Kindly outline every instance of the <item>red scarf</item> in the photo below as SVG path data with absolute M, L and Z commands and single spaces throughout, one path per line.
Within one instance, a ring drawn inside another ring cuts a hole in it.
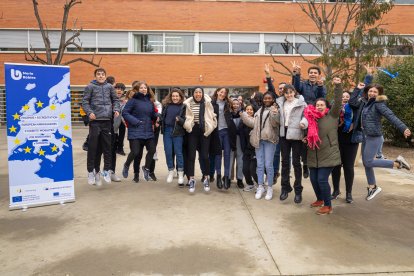
M 309 148 L 313 150 L 315 149 L 315 147 L 319 149 L 318 142 L 321 142 L 318 132 L 319 131 L 318 126 L 318 120 L 323 117 L 329 112 L 329 108 L 326 108 L 324 112 L 320 112 L 316 110 L 315 106 L 311 105 L 308 105 L 304 110 L 304 115 L 305 117 L 308 121 L 308 130 L 307 139 Z

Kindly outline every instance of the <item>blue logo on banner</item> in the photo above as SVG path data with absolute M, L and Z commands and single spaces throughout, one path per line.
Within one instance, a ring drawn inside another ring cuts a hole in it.
M 22 196 L 14 196 L 16 197 L 12 197 L 12 201 L 13 203 L 18 202 L 22 202 Z
M 59 192 L 55 192 L 54 191 L 53 196 L 59 196 Z

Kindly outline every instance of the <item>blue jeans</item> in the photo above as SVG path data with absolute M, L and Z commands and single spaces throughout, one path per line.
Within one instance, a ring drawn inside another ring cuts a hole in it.
M 380 146 L 376 154 L 376 157 L 379 158 L 383 158 L 382 147 L 383 149 L 384 138 L 385 137 L 381 136 L 381 141 L 382 141 Z
M 183 150 L 183 136 L 179 136 L 173 137 L 172 135 L 174 127 L 165 127 L 163 138 L 165 155 L 166 155 L 166 159 L 168 168 L 168 170 L 174 170 L 173 153 L 173 151 L 176 157 L 177 167 L 178 171 L 183 171 L 184 167 Z
M 331 206 L 331 191 L 328 179 L 333 169 L 333 167 L 325 167 L 323 168 L 309 168 L 310 172 L 310 180 L 312 184 L 314 191 L 318 201 L 319 201 L 323 200 L 325 206 Z
M 274 172 L 273 165 L 273 161 L 276 148 L 276 144 L 264 140 L 260 140 L 259 147 L 259 148 L 255 150 L 256 152 L 257 166 L 256 173 L 257 171 L 258 182 L 259 186 L 264 184 L 264 170 L 266 167 L 268 187 L 271 187 L 273 183 Z
M 364 138 L 362 144 L 362 158 L 368 183 L 370 185 L 375 185 L 376 181 L 373 167 L 389 168 L 393 168 L 394 163 L 395 162 L 391 160 L 375 159 L 375 156 L 382 145 L 383 141 L 383 137 L 381 136 L 373 137 L 375 136 L 368 136 L 364 135 Z
M 221 145 L 222 150 L 224 151 L 224 176 L 230 177 L 230 153 L 231 151 L 229 137 L 228 133 L 228 129 L 222 129 L 220 130 L 219 131 L 219 137 Z M 223 154 L 221 154 L 216 156 L 215 162 L 216 174 L 221 175 L 222 156 Z

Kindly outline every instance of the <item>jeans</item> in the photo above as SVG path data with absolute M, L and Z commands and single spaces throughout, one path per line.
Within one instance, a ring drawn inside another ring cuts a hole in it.
M 380 146 L 376 154 L 377 159 L 378 158 L 382 158 L 383 156 L 382 150 L 384 141 L 384 137 L 382 135 L 381 137 L 381 141 L 382 141 Z
M 328 179 L 333 169 L 333 167 L 325 167 L 323 168 L 310 168 L 310 179 L 316 196 L 318 201 L 319 201 L 323 200 L 325 206 L 331 206 L 331 191 Z
M 383 136 L 376 136 L 378 137 L 364 135 L 364 138 L 362 144 L 362 158 L 368 183 L 370 185 L 375 185 L 376 181 L 374 172 L 373 167 L 389 168 L 393 168 L 394 162 L 393 160 L 374 159 L 377 152 L 382 145 L 383 141 Z
M 168 170 L 174 170 L 173 153 L 174 152 L 176 157 L 177 165 L 177 170 L 179 171 L 183 171 L 184 166 L 183 155 L 183 138 L 182 136 L 178 136 L 174 137 L 172 136 L 174 128 L 172 127 L 165 127 L 163 138 L 164 145 L 164 149 L 166 157 L 167 164 Z
M 228 133 L 228 129 L 223 129 L 219 130 L 219 137 L 222 149 L 224 152 L 224 176 L 230 177 L 230 153 L 231 151 L 229 137 Z M 216 156 L 215 165 L 217 175 L 221 175 L 222 155 L 222 154 Z
M 264 170 L 266 167 L 268 186 L 271 187 L 273 183 L 274 172 L 273 165 L 273 161 L 274 155 L 276 148 L 276 144 L 264 140 L 260 140 L 258 149 L 256 149 L 257 169 L 256 169 L 258 180 L 258 184 L 263 186 L 264 182 Z

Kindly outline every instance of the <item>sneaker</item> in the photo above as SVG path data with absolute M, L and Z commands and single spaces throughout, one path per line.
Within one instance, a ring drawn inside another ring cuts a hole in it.
M 248 192 L 253 191 L 255 187 L 254 185 L 247 185 L 243 190 L 243 191 Z
M 207 192 L 211 191 L 210 190 L 210 183 L 208 177 L 206 177 L 203 182 L 204 191 Z
M 409 170 L 410 170 L 411 166 L 410 165 L 405 159 L 405 158 L 400 155 L 396 158 L 396 162 L 400 163 L 399 164 L 399 169 L 403 168 Z
M 111 173 L 110 175 L 109 171 L 104 170 L 102 171 L 102 175 L 104 179 L 104 180 L 107 184 L 111 183 Z
M 129 167 L 128 167 L 124 164 L 122 172 L 123 177 L 125 178 L 129 177 L 128 176 Z
M 101 174 L 100 172 L 97 173 L 95 173 L 95 182 L 97 186 L 101 186 L 102 185 L 101 176 L 100 178 Z
M 353 201 L 352 194 L 350 193 L 346 193 L 346 203 L 352 203 Z
M 155 152 L 153 156 L 153 160 L 157 161 L 158 159 L 157 152 Z
M 319 215 L 325 215 L 330 214 L 334 211 L 333 210 L 332 206 L 324 206 L 319 209 L 318 210 L 316 213 Z
M 184 181 L 184 172 L 182 171 L 178 171 L 178 183 L 179 185 L 183 185 Z
M 333 191 L 333 192 L 331 196 L 331 200 L 335 200 L 338 199 L 339 195 L 341 194 L 340 191 Z
M 174 170 L 169 170 L 167 178 L 166 182 L 167 180 L 167 183 L 171 183 L 173 180 L 174 174 Z
M 194 193 L 195 191 L 195 187 L 196 183 L 195 179 L 190 179 L 188 183 L 189 187 L 189 191 L 190 193 Z
M 154 172 L 150 172 L 149 175 L 151 181 L 157 181 L 157 177 L 156 177 Z
M 178 171 L 176 170 L 174 170 L 174 174 L 173 178 L 178 178 Z
M 150 172 L 149 170 L 144 167 L 146 166 L 142 166 L 142 169 L 141 167 L 143 174 L 143 176 L 146 181 L 150 181 L 151 180 L 150 176 Z
M 96 184 L 95 179 L 95 173 L 93 172 L 89 172 L 88 175 L 88 184 L 90 185 L 94 185 Z
M 367 191 L 368 191 L 367 195 L 366 200 L 370 200 L 372 199 L 382 191 L 382 189 L 378 186 L 377 185 L 373 188 L 369 188 L 368 186 Z
M 265 198 L 267 200 L 271 200 L 273 196 L 273 189 L 272 187 L 268 187 Z
M 263 185 L 259 185 L 256 191 L 255 197 L 257 200 L 261 199 L 263 194 L 265 190 Z
M 111 170 L 109 171 L 110 175 L 111 181 L 116 182 L 121 182 L 121 179 Z
M 320 200 L 322 201 L 318 201 L 318 200 L 310 204 L 310 207 L 313 208 L 318 207 L 322 207 L 324 203 L 324 201 Z
M 237 179 L 237 185 L 239 189 L 243 189 L 244 188 L 244 184 L 242 180 L 241 179 Z

